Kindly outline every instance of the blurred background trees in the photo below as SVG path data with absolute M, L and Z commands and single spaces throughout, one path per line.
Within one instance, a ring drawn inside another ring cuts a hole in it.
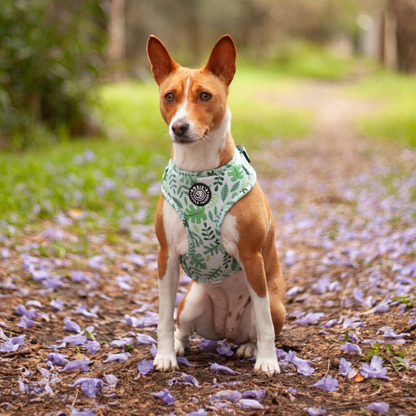
M 91 0 L 50 1 L 42 0 L 1 0 L 0 6 L 0 140 L 5 144 L 11 144 L 22 149 L 33 143 L 43 143 L 58 136 L 81 135 L 94 132 L 98 125 L 93 116 L 94 91 L 100 71 L 103 67 L 101 55 L 104 44 L 104 14 L 98 2 Z
M 357 54 L 368 56 L 393 69 L 411 73 L 416 72 L 416 0 L 213 0 L 207 1 L 176 0 L 1 0 L 0 5 L 0 139 L 2 145 L 12 145 L 19 148 L 44 141 L 96 133 L 101 127 L 94 109 L 97 82 L 116 81 L 132 77 L 150 80 L 145 48 L 149 33 L 161 38 L 178 62 L 184 65 L 199 66 L 207 55 L 215 40 L 225 33 L 231 33 L 237 44 L 240 58 L 257 63 L 272 62 L 283 67 L 292 61 L 297 54 L 312 48 L 329 48 L 336 54 L 346 56 Z

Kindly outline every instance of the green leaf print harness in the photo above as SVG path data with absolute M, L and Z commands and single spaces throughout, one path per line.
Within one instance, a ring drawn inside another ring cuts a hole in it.
M 244 148 L 238 146 L 231 161 L 225 165 L 214 170 L 197 172 L 179 170 L 170 159 L 163 176 L 162 193 L 169 203 L 175 208 L 182 220 L 188 236 L 188 252 L 181 257 L 181 264 L 184 270 L 193 280 L 201 282 L 216 282 L 240 270 L 240 267 L 236 260 L 225 251 L 221 237 L 221 227 L 223 219 L 230 208 L 240 199 L 252 189 L 256 181 L 256 173 L 246 158 Z

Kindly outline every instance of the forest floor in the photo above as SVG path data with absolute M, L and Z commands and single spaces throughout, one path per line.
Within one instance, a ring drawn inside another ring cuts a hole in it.
M 138 371 L 138 364 L 153 359 L 154 349 L 150 338 L 137 335 L 143 334 L 156 338 L 158 302 L 156 262 L 158 246 L 151 226 L 127 220 L 120 228 L 117 244 L 108 240 L 102 231 L 78 236 L 70 225 L 76 222 L 82 225 L 83 213 L 76 210 L 63 213 L 56 222 L 46 221 L 40 225 L 29 224 L 18 231 L 1 223 L 8 232 L 0 236 L 0 337 L 0 414 L 15 415 L 184 415 L 188 414 L 307 415 L 354 415 L 361 414 L 416 415 L 416 220 L 416 151 L 363 138 L 354 130 L 353 117 L 373 110 L 376 104 L 348 98 L 340 92 L 346 83 L 305 81 L 292 95 L 263 95 L 264 100 L 275 100 L 288 107 L 312 109 L 316 115 L 315 129 L 310 136 L 292 140 L 272 139 L 250 154 L 259 176 L 259 181 L 270 202 L 277 224 L 276 240 L 286 282 L 287 320 L 283 332 L 275 339 L 282 374 L 272 377 L 253 373 L 253 360 L 238 360 L 234 353 L 237 347 L 219 344 L 202 349 L 199 338 L 195 336 L 186 355 L 190 365 L 181 364 L 179 372 Z M 98 255 L 71 254 L 70 246 L 88 245 Z M 175 401 L 172 405 L 165 391 L 166 401 L 152 394 L 168 389 Z M 212 370 L 210 362 L 228 366 L 229 372 Z M 189 284 L 183 276 L 178 294 L 183 294 Z M 76 386 L 70 387 L 81 377 L 91 378 Z

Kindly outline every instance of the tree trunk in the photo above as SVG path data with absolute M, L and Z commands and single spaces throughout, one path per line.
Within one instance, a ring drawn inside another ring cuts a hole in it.
M 116 67 L 117 71 L 113 74 L 116 79 L 120 79 L 122 77 L 120 68 L 117 68 L 118 64 L 125 59 L 126 44 L 125 35 L 125 0 L 110 0 L 109 28 L 108 26 L 109 43 L 107 55 L 108 65 Z
M 416 0 L 390 0 L 390 7 L 396 17 L 397 25 L 397 64 L 399 72 L 416 73 Z

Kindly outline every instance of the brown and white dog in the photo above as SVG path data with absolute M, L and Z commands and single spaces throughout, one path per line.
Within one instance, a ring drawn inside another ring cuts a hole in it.
M 183 355 L 188 344 L 189 338 L 194 332 L 203 337 L 212 340 L 224 339 L 239 346 L 236 356 L 245 357 L 256 356 L 255 371 L 272 375 L 280 372 L 275 350 L 275 336 L 281 332 L 285 319 L 284 297 L 285 287 L 275 244 L 275 226 L 268 202 L 257 182 L 252 190 L 235 204 L 226 215 L 221 226 L 221 237 L 225 250 L 238 261 L 241 270 L 217 283 L 192 282 L 190 289 L 179 304 L 177 316 L 178 330 L 174 332 L 174 315 L 175 299 L 178 286 L 180 257 L 188 252 L 188 238 L 182 221 L 173 206 L 161 194 L 156 215 L 156 234 L 161 247 L 158 257 L 159 299 L 158 351 L 154 361 L 155 368 L 161 371 L 169 371 L 178 368 L 176 355 Z M 154 78 L 159 86 L 160 96 L 160 110 L 163 118 L 169 127 L 169 136 L 173 143 L 172 154 L 173 163 L 181 170 L 192 171 L 207 171 L 223 166 L 233 158 L 235 146 L 230 130 L 231 113 L 227 105 L 228 90 L 236 69 L 236 50 L 234 42 L 229 35 L 225 35 L 216 42 L 205 68 L 191 69 L 181 66 L 174 61 L 161 41 L 156 36 L 149 36 L 147 51 Z

